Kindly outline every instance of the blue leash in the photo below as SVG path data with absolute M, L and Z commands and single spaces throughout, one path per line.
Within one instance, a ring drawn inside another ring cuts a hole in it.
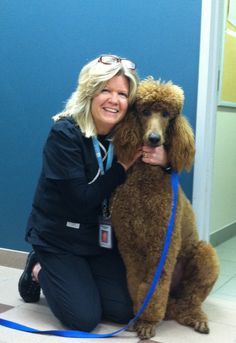
M 101 334 L 91 333 L 75 330 L 38 330 L 10 321 L 0 318 L 0 325 L 13 329 L 17 330 L 31 333 L 51 335 L 58 336 L 74 338 L 103 338 L 112 337 L 125 330 L 134 322 L 138 319 L 138 317 L 142 314 L 149 302 L 152 296 L 159 281 L 165 262 L 168 251 L 173 230 L 178 198 L 178 175 L 173 172 L 171 176 L 172 192 L 172 207 L 171 216 L 169 221 L 162 254 L 155 273 L 152 283 L 141 307 L 133 319 L 125 326 L 120 329 L 110 333 L 105 334 Z

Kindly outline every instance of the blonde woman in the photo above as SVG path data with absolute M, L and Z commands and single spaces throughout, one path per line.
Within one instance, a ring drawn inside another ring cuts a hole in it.
M 33 251 L 29 254 L 25 268 L 18 284 L 19 292 L 25 302 L 39 302 L 41 288 L 46 298 L 49 306 L 54 314 L 63 324 L 72 329 L 92 331 L 102 319 L 126 324 L 132 317 L 132 304 L 127 290 L 125 269 L 117 247 L 116 242 L 109 219 L 108 203 L 111 192 L 126 180 L 126 171 L 147 148 L 140 150 L 132 161 L 126 164 L 113 158 L 112 141 L 112 131 L 125 115 L 130 105 L 134 102 L 138 81 L 135 65 L 132 61 L 111 55 L 104 55 L 95 59 L 83 67 L 79 76 L 78 87 L 67 102 L 65 110 L 54 117 L 55 122 L 50 132 L 44 148 L 42 170 L 35 194 L 26 232 L 26 239 L 33 247 Z M 147 157 L 143 157 L 144 162 L 165 166 L 168 160 L 164 148 L 152 148 Z

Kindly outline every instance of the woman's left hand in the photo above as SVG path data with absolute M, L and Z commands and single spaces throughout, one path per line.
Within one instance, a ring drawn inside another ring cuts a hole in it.
M 154 165 L 159 165 L 162 167 L 166 167 L 168 164 L 168 158 L 167 153 L 163 145 L 156 147 L 152 147 L 144 145 L 142 148 L 142 161 L 149 164 Z

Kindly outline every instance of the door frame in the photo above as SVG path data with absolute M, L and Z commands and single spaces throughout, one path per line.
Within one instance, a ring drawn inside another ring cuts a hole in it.
M 200 49 L 199 62 L 198 89 L 196 123 L 196 152 L 193 182 L 193 207 L 195 212 L 200 238 L 209 241 L 210 237 L 211 215 L 211 202 L 213 178 L 213 169 L 215 144 L 216 118 L 218 99 L 219 75 L 221 58 L 222 39 L 223 29 L 224 0 L 202 0 L 201 21 Z

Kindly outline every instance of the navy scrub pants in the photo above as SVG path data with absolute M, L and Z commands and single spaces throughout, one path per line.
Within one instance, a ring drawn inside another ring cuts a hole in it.
M 87 257 L 79 256 L 65 252 L 59 253 L 54 253 L 43 250 L 36 246 L 33 246 L 42 268 L 39 273 L 39 282 L 50 308 L 55 316 L 68 328 L 88 332 L 94 329 L 101 320 L 106 320 L 126 325 L 133 316 L 132 303 L 127 290 L 126 275 L 124 264 L 120 256 L 117 251 L 107 250 L 101 255 L 91 256 Z

